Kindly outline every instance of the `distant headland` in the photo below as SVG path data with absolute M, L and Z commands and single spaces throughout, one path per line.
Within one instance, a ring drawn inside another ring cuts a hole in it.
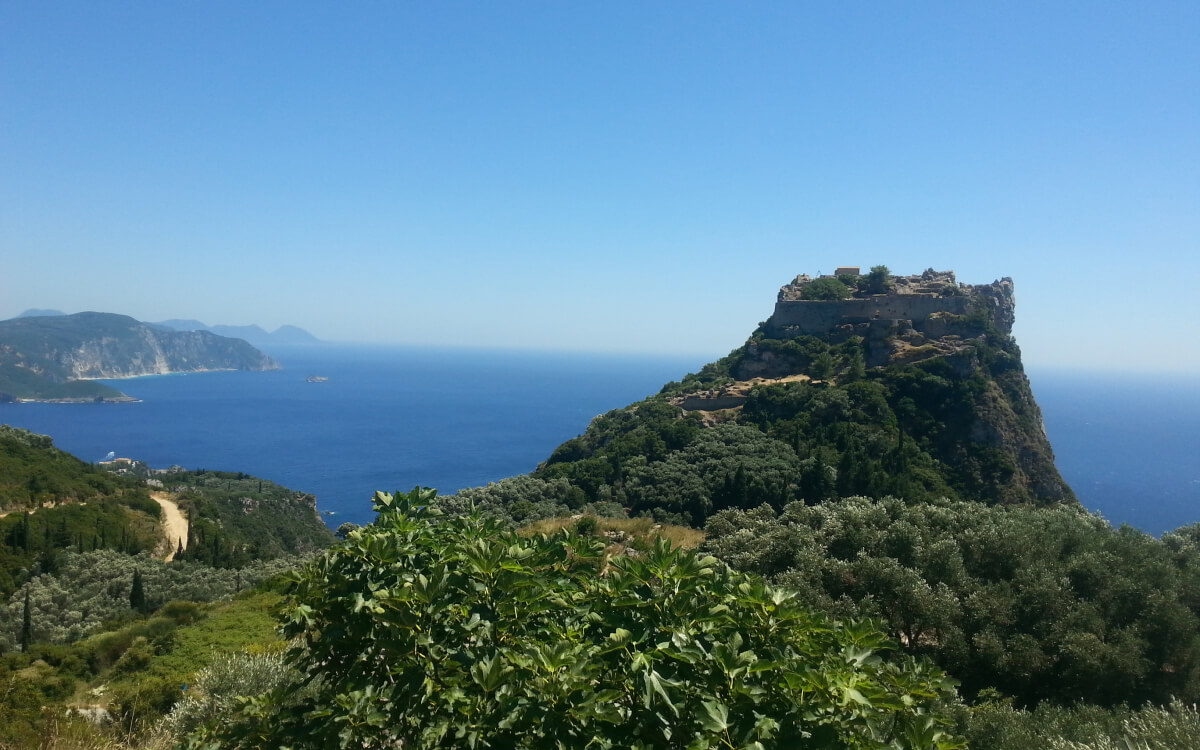
M 114 388 L 94 381 L 147 375 L 225 370 L 279 370 L 279 363 L 244 340 L 217 335 L 209 331 L 176 331 L 112 313 L 84 312 L 71 315 L 45 315 L 33 313 L 0 322 L 0 401 L 112 402 L 134 400 Z

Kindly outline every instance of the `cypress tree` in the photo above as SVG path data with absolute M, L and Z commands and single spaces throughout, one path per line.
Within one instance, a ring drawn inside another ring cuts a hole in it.
M 140 570 L 135 568 L 131 587 L 130 598 L 130 608 L 140 613 L 145 611 L 146 603 L 142 577 Z
M 739 465 L 734 476 L 732 484 L 732 495 L 731 499 L 734 508 L 745 508 L 749 507 L 749 483 L 743 466 Z
M 31 607 L 30 588 L 27 587 L 24 602 L 22 622 L 22 627 L 20 637 L 20 644 L 22 653 L 26 653 L 32 640 L 31 611 Z
M 38 557 L 38 565 L 41 573 L 53 574 L 57 572 L 57 567 L 58 557 L 55 549 L 51 547 L 44 548 Z

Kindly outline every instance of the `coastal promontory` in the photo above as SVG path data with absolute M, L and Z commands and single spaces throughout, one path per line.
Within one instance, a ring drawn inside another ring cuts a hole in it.
M 879 265 L 867 272 L 851 266 L 823 276 L 800 275 L 780 289 L 771 315 L 731 354 L 666 387 L 656 396 L 596 418 L 584 434 L 561 445 L 534 475 L 543 480 L 566 480 L 580 501 L 610 502 L 669 521 L 701 526 L 715 512 L 767 502 L 781 508 L 793 500 L 814 503 L 847 496 L 968 499 L 990 503 L 1075 504 L 1075 496 L 1059 473 L 1011 331 L 1015 307 L 1012 279 L 1005 278 L 984 284 L 961 284 L 950 270 L 898 275 Z
M 118 390 L 92 381 L 148 375 L 226 370 L 270 370 L 280 368 L 277 362 L 245 341 L 204 331 L 168 331 L 145 324 L 125 315 L 83 311 L 74 315 L 23 317 L 0 322 L 0 400 L 108 401 L 129 399 Z

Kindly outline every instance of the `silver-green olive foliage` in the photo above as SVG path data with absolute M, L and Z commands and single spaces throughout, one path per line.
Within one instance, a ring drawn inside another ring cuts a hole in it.
M 951 679 L 927 663 L 890 653 L 884 636 L 870 623 L 831 621 L 799 604 L 791 593 L 729 569 L 715 559 L 659 545 L 641 555 L 604 560 L 603 542 L 567 534 L 526 539 L 478 517 L 440 518 L 430 507 L 434 491 L 419 489 L 405 495 L 376 494 L 377 520 L 297 573 L 285 611 L 284 634 L 300 641 L 290 658 L 309 683 L 304 700 L 281 691 L 249 701 L 239 718 L 210 739 L 219 747 L 370 748 L 957 748 L 941 709 L 956 699 Z

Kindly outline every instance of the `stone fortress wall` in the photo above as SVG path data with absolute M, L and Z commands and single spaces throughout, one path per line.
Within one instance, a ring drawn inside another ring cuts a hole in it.
M 868 298 L 837 301 L 812 301 L 802 300 L 777 302 L 770 324 L 778 328 L 793 328 L 797 334 L 817 335 L 827 333 L 842 323 L 862 323 L 877 319 L 888 320 L 924 320 L 936 312 L 946 312 L 961 315 L 967 314 L 972 300 L 968 296 L 946 297 L 913 294 L 909 295 L 874 295 Z
M 768 324 L 774 335 L 791 336 L 828 334 L 840 325 L 903 320 L 912 321 L 916 327 L 936 313 L 966 315 L 980 308 L 987 312 L 1000 332 L 1011 332 L 1014 305 L 1011 279 L 1005 278 L 986 285 L 957 285 L 953 271 L 938 272 L 931 269 L 919 275 L 892 277 L 892 289 L 888 293 L 863 296 L 837 301 L 801 300 L 802 289 L 813 280 L 804 274 L 781 288 L 774 312 Z M 959 294 L 946 295 L 943 290 L 949 285 L 957 286 Z

